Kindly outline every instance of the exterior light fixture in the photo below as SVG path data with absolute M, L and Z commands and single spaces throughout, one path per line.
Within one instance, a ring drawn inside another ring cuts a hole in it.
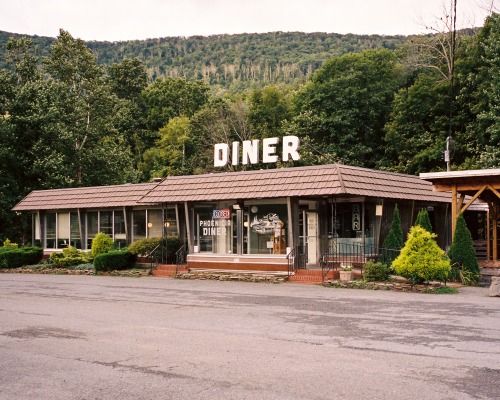
M 383 205 L 381 204 L 377 204 L 376 206 L 375 215 L 381 217 L 383 214 Z
M 147 226 L 148 228 L 152 228 L 153 224 L 150 222 L 148 222 Z
M 241 210 L 241 208 L 240 204 L 233 204 L 233 210 Z
M 258 211 L 258 207 L 256 206 L 252 206 L 251 208 L 251 212 L 253 213 L 257 213 Z

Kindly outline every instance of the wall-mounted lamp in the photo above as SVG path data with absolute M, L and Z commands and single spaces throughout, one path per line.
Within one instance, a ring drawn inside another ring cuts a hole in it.
M 377 203 L 375 212 L 376 216 L 381 217 L 383 214 L 383 206 L 382 204 L 378 204 Z
M 240 204 L 233 204 L 233 210 L 241 210 L 241 208 Z
M 164 224 L 164 225 L 166 228 L 170 227 L 170 224 L 167 220 Z
M 148 222 L 147 226 L 148 228 L 152 228 L 153 225 L 152 222 Z

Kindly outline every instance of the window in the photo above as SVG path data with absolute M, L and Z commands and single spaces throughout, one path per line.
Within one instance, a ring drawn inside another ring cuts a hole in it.
M 76 248 L 81 249 L 80 227 L 80 226 L 77 213 L 72 212 L 71 214 L 70 212 L 70 245 Z
M 114 213 L 114 240 L 118 248 L 125 247 L 127 243 L 126 240 L 125 220 L 124 216 L 124 212 L 116 210 Z
M 69 246 L 70 232 L 70 222 L 69 213 L 57 213 L 57 248 L 65 248 Z
M 150 238 L 161 238 L 163 235 L 163 214 L 162 210 L 156 209 L 148 209 L 147 212 L 147 236 Z
M 91 247 L 92 240 L 96 235 L 98 232 L 98 226 L 99 226 L 98 222 L 99 218 L 98 217 L 98 213 L 97 211 L 95 212 L 88 212 L 87 215 L 87 248 L 90 249 Z
M 245 206 L 244 228 L 243 229 L 244 235 L 243 252 L 247 254 L 286 254 L 287 240 L 288 219 L 287 204 L 272 203 L 248 202 Z
M 47 213 L 45 217 L 46 231 L 46 236 L 45 247 L 51 249 L 56 248 L 56 229 L 57 217 L 56 213 Z
M 197 206 L 194 210 L 195 216 L 195 226 L 196 244 L 199 252 L 212 252 L 216 254 L 233 254 L 237 252 L 236 243 L 233 238 L 236 233 L 236 214 L 232 207 L 232 203 L 222 202 L 217 203 L 207 204 Z
M 113 237 L 113 211 L 100 211 L 99 220 L 99 232 L 103 232 L 111 237 Z
M 134 241 L 146 238 L 146 210 L 134 210 L 133 213 L 133 239 Z

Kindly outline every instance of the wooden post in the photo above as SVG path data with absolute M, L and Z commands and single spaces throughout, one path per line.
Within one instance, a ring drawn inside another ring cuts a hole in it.
M 457 189 L 456 185 L 452 185 L 452 205 L 451 209 L 452 227 L 452 242 L 453 240 L 454 234 L 456 226 L 457 216 L 458 218 L 457 211 Z
M 498 211 L 496 205 L 494 205 L 493 220 L 493 242 L 492 246 L 493 254 L 493 261 L 497 261 L 498 259 L 498 239 L 497 235 L 498 227 L 498 221 L 497 223 L 498 217 Z
M 293 218 L 292 207 L 291 198 L 287 196 L 287 205 L 288 223 L 288 227 L 287 231 L 288 235 L 288 247 L 292 248 L 292 250 L 294 246 L 294 242 L 293 237 L 294 239 L 293 230 Z
M 487 251 L 487 259 L 488 261 L 491 260 L 491 248 L 490 243 L 491 237 L 490 239 L 491 219 L 491 204 L 488 204 L 487 219 L 486 235 Z
M 86 249 L 86 243 L 84 247 L 84 241 L 82 224 L 81 219 L 81 212 L 79 207 L 77 210 L 78 225 L 80 240 L 80 248 L 82 249 Z M 70 221 L 71 219 L 71 213 L 70 215 Z M 71 237 L 71 232 L 70 235 Z
M 191 230 L 189 219 L 189 214 L 188 203 L 186 202 L 184 202 L 185 213 L 186 227 L 187 234 L 188 248 L 188 253 L 192 253 L 193 251 L 192 243 Z

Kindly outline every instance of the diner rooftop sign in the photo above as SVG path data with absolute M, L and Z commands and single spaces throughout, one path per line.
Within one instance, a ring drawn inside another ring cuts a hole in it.
M 275 163 L 281 158 L 284 163 L 290 159 L 297 161 L 301 158 L 298 152 L 300 143 L 298 136 L 288 136 L 259 139 L 243 141 L 240 147 L 240 142 L 232 142 L 231 149 L 228 143 L 219 143 L 214 145 L 214 167 L 224 167 L 229 163 L 234 166 L 240 165 L 257 164 L 260 162 L 265 163 Z M 277 147 L 280 143 L 281 138 L 281 150 L 278 155 Z

